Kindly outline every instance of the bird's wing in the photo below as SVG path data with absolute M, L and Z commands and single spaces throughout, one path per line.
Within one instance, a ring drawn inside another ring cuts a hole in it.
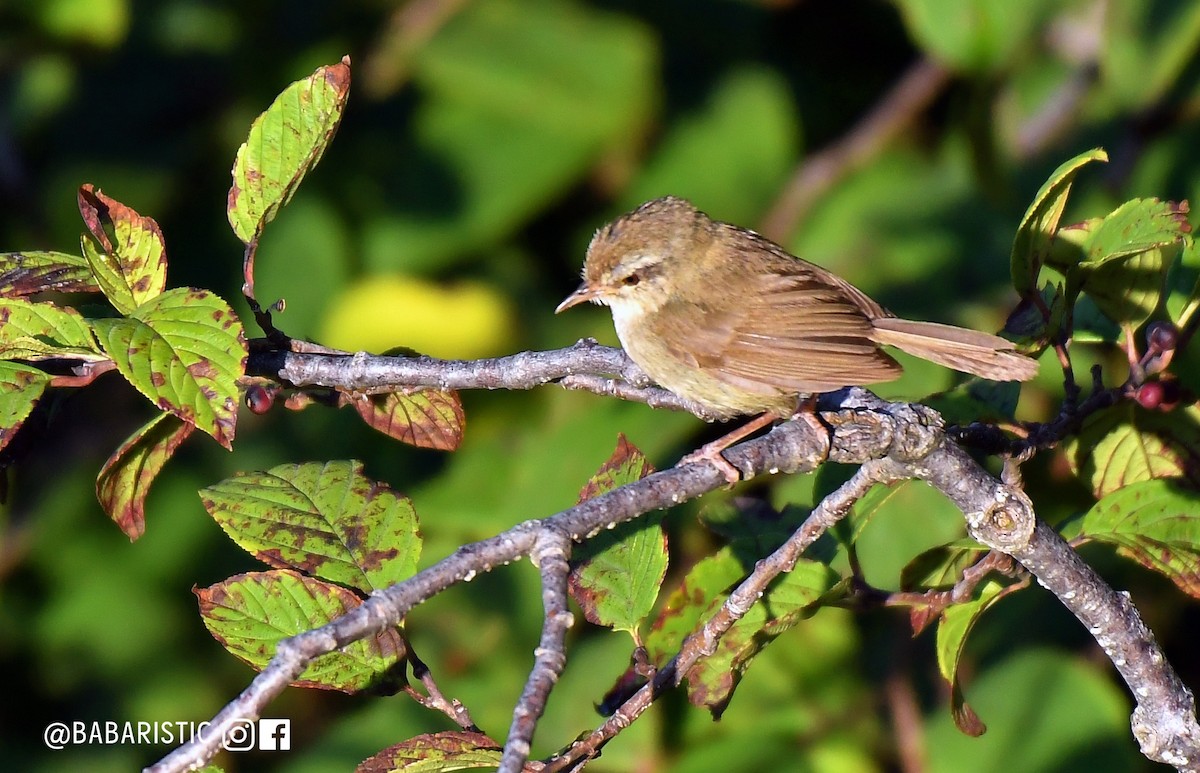
M 655 316 L 659 338 L 668 345 L 673 355 L 727 384 L 766 395 L 782 392 L 813 393 L 895 379 L 902 368 L 871 339 L 871 320 L 837 279 L 810 264 L 802 264 L 804 270 L 792 269 L 786 274 L 767 274 L 757 278 L 742 304 L 729 309 L 724 302 L 706 303 L 694 298 L 668 302 Z M 711 287 L 705 296 L 720 299 L 721 287 Z

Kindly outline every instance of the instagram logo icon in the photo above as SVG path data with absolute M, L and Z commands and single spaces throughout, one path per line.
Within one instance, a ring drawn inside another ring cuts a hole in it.
M 254 721 L 247 719 L 236 719 L 225 729 L 222 739 L 222 747 L 229 751 L 245 751 L 255 748 L 256 728 Z

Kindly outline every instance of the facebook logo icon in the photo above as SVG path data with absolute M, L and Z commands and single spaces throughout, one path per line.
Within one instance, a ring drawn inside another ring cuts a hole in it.
M 259 749 L 263 751 L 290 751 L 290 719 L 264 719 L 259 719 L 258 730 Z

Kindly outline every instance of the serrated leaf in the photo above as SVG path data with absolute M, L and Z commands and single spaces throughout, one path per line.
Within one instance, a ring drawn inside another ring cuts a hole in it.
M 465 415 L 457 392 L 432 389 L 421 389 L 411 392 L 393 392 L 376 395 L 349 395 L 345 397 L 368 425 L 388 436 L 417 447 L 451 451 L 457 449 L 462 440 L 465 426 Z
M 651 662 L 661 666 L 676 652 L 684 640 L 699 624 L 702 620 L 722 603 L 736 583 L 745 577 L 748 571 L 744 562 L 736 553 L 732 545 L 727 545 L 714 554 L 703 558 L 690 568 L 680 583 L 668 596 L 652 626 L 645 643 Z
M 401 743 L 391 746 L 364 760 L 356 769 L 356 773 L 391 773 L 398 770 L 407 773 L 446 773 L 459 770 L 497 767 L 501 759 L 502 747 L 484 733 L 464 731 L 447 731 L 439 733 L 420 735 Z
M 713 655 L 699 660 L 687 674 L 689 700 L 693 705 L 707 707 L 717 719 L 726 708 L 741 677 L 752 661 L 769 643 L 813 613 L 826 592 L 833 588 L 837 580 L 836 574 L 822 563 L 801 559 L 791 571 L 776 578 L 760 600 L 725 633 Z
M 74 309 L 47 303 L 36 303 L 20 298 L 0 298 L 0 358 L 32 360 L 54 358 L 70 358 L 90 360 L 106 359 L 100 352 L 87 321 Z
M 1090 233 L 1081 246 L 1084 254 L 1083 265 L 1096 267 L 1113 260 L 1177 243 L 1191 229 L 1186 217 L 1189 209 L 1186 201 L 1181 203 L 1150 198 L 1128 200 L 1089 229 Z
M 11 362 L 0 361 L 0 449 L 4 448 L 14 437 L 41 397 L 50 381 L 50 375 L 34 368 Z
M 339 64 L 319 67 L 311 76 L 290 84 L 253 123 L 247 141 L 239 148 L 232 171 L 233 183 L 228 195 L 227 215 L 234 232 L 242 242 L 248 244 L 259 236 L 264 225 L 274 219 L 279 209 L 289 201 L 307 172 L 316 166 L 336 132 L 347 101 L 350 83 L 349 57 L 345 57 Z
M 573 554 L 568 582 L 571 595 L 581 606 L 586 618 L 593 623 L 629 632 L 639 643 L 638 626 L 653 607 L 665 575 L 668 560 L 666 535 L 662 527 L 662 513 L 650 513 L 605 531 L 582 544 Z M 653 472 L 653 468 L 642 453 L 621 434 L 613 454 L 583 488 L 578 499 L 582 502 L 636 481 Z
M 83 253 L 98 287 L 113 306 L 124 315 L 161 293 L 165 289 L 167 263 L 164 240 L 158 224 L 151 218 L 141 216 L 131 208 L 105 195 L 91 184 L 80 186 L 78 194 L 79 210 L 93 239 L 82 238 Z
M 1107 161 L 1108 157 L 1104 150 L 1097 148 L 1078 155 L 1060 165 L 1042 186 L 1020 222 L 1012 249 L 1010 268 L 1014 288 L 1024 297 L 1037 291 L 1040 269 L 1050 250 L 1051 242 L 1058 230 L 1058 226 L 1075 176 L 1082 167 L 1093 161 Z
M 51 251 L 25 251 L 21 252 L 0 253 L 0 296 L 23 296 L 46 291 L 68 292 L 99 292 L 99 287 L 94 281 L 91 269 L 85 259 L 81 256 Z
M 206 290 L 175 288 L 156 297 L 134 310 L 127 318 L 94 320 L 92 324 L 104 350 L 117 366 L 122 375 L 160 409 L 173 413 L 185 422 L 194 424 L 229 449 L 235 434 L 237 411 L 237 381 L 244 373 L 247 351 L 242 325 L 230 307 L 222 299 Z
M 1085 290 L 1103 314 L 1116 323 L 1136 328 L 1156 310 L 1163 289 L 1166 270 L 1180 254 L 1183 236 L 1191 229 L 1186 219 L 1187 205 L 1153 199 L 1134 199 L 1123 204 L 1095 225 L 1082 245 L 1083 261 L 1070 269 L 1068 285 Z
M 836 574 L 821 562 L 802 559 L 793 571 L 779 576 L 750 611 L 727 632 L 714 655 L 697 663 L 687 675 L 689 698 L 694 705 L 707 707 L 719 716 L 730 699 L 742 674 L 756 655 L 770 642 L 813 612 L 825 600 L 837 581 Z M 757 539 L 737 541 L 702 559 L 691 568 L 678 587 L 669 594 L 647 637 L 646 646 L 651 662 L 661 666 L 677 651 L 685 639 L 724 604 L 729 594 L 749 573 L 761 554 L 750 549 Z
M 348 589 L 284 570 L 239 574 L 206 588 L 194 588 L 203 622 L 213 637 L 233 655 L 257 670 L 262 670 L 273 655 L 279 640 L 322 626 L 360 606 L 362 600 Z M 368 639 L 354 642 L 319 658 L 308 666 L 293 685 L 355 693 L 368 689 L 393 691 L 403 676 L 394 666 L 404 657 L 406 646 L 397 629 L 388 629 Z
M 939 671 L 951 688 L 951 710 L 955 724 L 961 732 L 973 736 L 980 736 L 986 731 L 986 727 L 964 699 L 958 677 L 958 669 L 965 647 L 967 636 L 981 616 L 1004 595 L 1005 587 L 997 582 L 988 580 L 976 589 L 976 598 L 968 602 L 951 606 L 943 612 L 937 628 L 936 649 Z
M 1095 504 L 1081 520 L 1079 537 L 1116 545 L 1118 553 L 1166 576 L 1184 592 L 1200 599 L 1200 491 L 1170 480 L 1147 480 L 1134 483 L 1112 492 Z
M 107 460 L 96 480 L 96 495 L 106 513 L 132 541 L 137 540 L 145 531 L 144 510 L 145 500 L 156 476 L 182 443 L 189 437 L 195 427 L 168 413 L 159 413 L 130 436 Z
M 1200 485 L 1200 407 L 1194 406 L 1165 413 L 1142 410 L 1129 400 L 1095 414 L 1086 421 L 1078 434 L 1066 443 L 1065 453 L 1073 472 L 1089 485 L 1097 498 L 1102 498 L 1126 486 L 1145 480 L 1178 478 Z
M 385 484 L 368 480 L 357 460 L 277 466 L 266 472 L 242 473 L 200 491 L 205 508 L 238 545 L 273 567 L 293 569 L 369 593 L 409 578 L 415 571 L 422 544 L 416 514 L 410 500 L 397 494 Z

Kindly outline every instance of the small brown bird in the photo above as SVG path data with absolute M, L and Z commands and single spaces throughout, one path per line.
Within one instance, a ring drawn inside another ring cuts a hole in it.
M 762 413 L 761 417 L 684 460 L 709 459 L 734 481 L 738 472 L 719 454 L 723 448 L 776 419 L 795 415 L 801 400 L 817 393 L 896 379 L 903 368 L 880 347 L 887 344 L 932 362 L 994 380 L 1028 380 L 1036 374 L 1038 365 L 1000 337 L 948 325 L 899 319 L 855 287 L 823 268 L 796 257 L 757 233 L 712 219 L 685 200 L 669 196 L 646 203 L 597 231 L 587 251 L 582 285 L 558 306 L 556 313 L 588 300 L 609 306 L 624 351 L 660 386 L 706 407 L 720 419 Z

